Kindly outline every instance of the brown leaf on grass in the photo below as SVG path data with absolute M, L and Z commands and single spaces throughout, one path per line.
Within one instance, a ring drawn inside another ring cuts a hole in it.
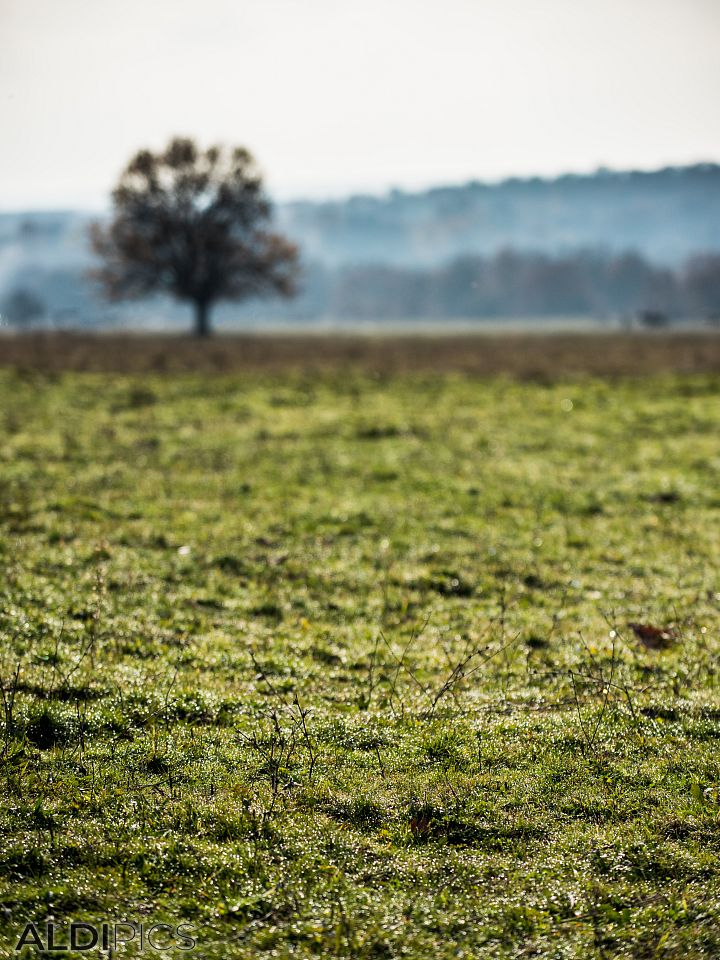
M 412 834 L 417 837 L 427 837 L 430 831 L 430 817 L 426 814 L 414 814 L 410 820 L 410 829 Z
M 677 634 L 674 628 L 670 627 L 658 627 L 648 624 L 644 624 L 632 622 L 628 624 L 630 628 L 645 648 L 653 650 L 661 650 L 668 649 L 677 639 Z

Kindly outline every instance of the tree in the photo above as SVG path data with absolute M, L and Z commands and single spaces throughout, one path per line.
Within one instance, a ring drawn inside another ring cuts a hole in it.
M 95 274 L 111 299 L 138 299 L 154 293 L 165 293 L 194 305 L 196 334 L 209 336 L 211 308 L 220 300 L 235 301 L 257 296 L 294 295 L 297 266 L 297 248 L 283 237 L 270 231 L 271 209 L 252 155 L 244 147 L 227 150 L 215 145 L 203 151 L 189 138 L 174 138 L 162 153 L 140 150 L 126 167 L 113 194 L 113 217 L 108 225 L 95 224 L 92 228 L 92 245 L 104 264 Z
M 687 307 L 690 313 L 699 316 L 705 315 L 711 320 L 720 315 L 720 254 L 714 253 L 704 253 L 690 258 L 685 266 L 683 282 L 686 295 Z
M 11 324 L 19 326 L 26 326 L 44 317 L 46 313 L 46 307 L 43 301 L 31 291 L 21 288 L 16 288 L 5 299 L 0 307 L 0 316 L 5 316 Z

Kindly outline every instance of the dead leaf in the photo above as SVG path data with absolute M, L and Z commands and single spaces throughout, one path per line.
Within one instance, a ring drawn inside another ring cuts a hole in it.
M 410 822 L 410 829 L 413 835 L 419 837 L 427 837 L 430 831 L 430 817 L 426 814 L 416 814 L 411 817 Z
M 653 650 L 661 650 L 668 649 L 677 639 L 677 633 L 673 627 L 657 627 L 649 624 L 633 623 L 628 624 L 630 628 L 645 648 Z

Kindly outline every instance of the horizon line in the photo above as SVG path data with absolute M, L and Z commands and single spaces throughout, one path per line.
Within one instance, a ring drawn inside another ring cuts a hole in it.
M 575 171 L 569 170 L 555 174 L 511 174 L 494 178 L 471 178 L 461 180 L 428 182 L 425 186 L 403 187 L 396 184 L 389 184 L 382 188 L 355 188 L 336 193 L 329 192 L 315 196 L 300 193 L 288 195 L 281 199 L 268 190 L 271 201 L 277 206 L 334 204 L 358 200 L 387 200 L 396 196 L 411 197 L 434 192 L 472 187 L 492 189 L 512 184 L 550 184 L 568 180 L 580 180 L 622 178 L 634 176 L 650 176 L 673 172 L 706 171 L 720 170 L 720 160 L 705 159 L 686 163 L 672 163 L 649 167 L 611 167 L 605 164 L 600 164 L 591 169 Z M 100 206 L 80 204 L 76 205 L 37 205 L 31 204 L 7 207 L 0 204 L 0 217 L 27 214 L 65 215 L 70 214 L 102 214 L 110 209 L 110 203 Z

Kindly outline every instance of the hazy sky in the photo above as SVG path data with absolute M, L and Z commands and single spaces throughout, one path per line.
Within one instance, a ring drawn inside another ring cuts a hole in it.
M 591 170 L 600 165 L 642 168 L 720 158 L 720 0 L 0 0 L 0 209 L 47 206 L 101 206 L 127 158 L 140 146 L 160 147 L 174 133 L 247 145 L 257 156 L 276 196 L 332 195 L 351 190 L 378 190 L 481 178 Z

